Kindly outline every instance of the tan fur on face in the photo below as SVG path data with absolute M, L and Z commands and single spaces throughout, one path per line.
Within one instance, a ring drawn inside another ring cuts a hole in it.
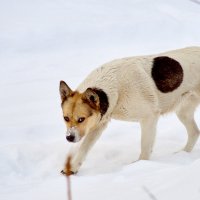
M 79 132 L 81 138 L 87 133 L 92 131 L 98 123 L 100 119 L 101 115 L 98 111 L 92 108 L 86 103 L 83 100 L 84 95 L 80 93 L 76 92 L 75 92 L 73 96 L 68 98 L 67 100 L 63 102 L 62 106 L 63 114 L 64 117 L 68 117 L 69 118 L 69 122 L 65 122 L 68 129 L 69 128 L 76 127 Z M 81 123 L 78 122 L 79 117 L 80 118 L 85 118 L 85 120 Z

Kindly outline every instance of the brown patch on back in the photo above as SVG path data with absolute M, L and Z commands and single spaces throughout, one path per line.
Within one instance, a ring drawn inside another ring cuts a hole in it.
M 151 74 L 157 87 L 161 92 L 166 93 L 171 92 L 176 89 L 180 86 L 183 80 L 183 70 L 179 62 L 169 57 L 165 56 L 162 56 L 154 58 L 153 63 L 152 72 Z

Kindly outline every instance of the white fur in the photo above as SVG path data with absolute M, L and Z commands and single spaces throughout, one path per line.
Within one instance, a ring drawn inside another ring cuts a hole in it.
M 115 60 L 105 64 L 92 72 L 78 88 L 78 91 L 83 92 L 90 87 L 96 87 L 101 89 L 108 95 L 109 101 L 109 106 L 108 110 L 100 122 L 97 129 L 93 133 L 89 133 L 80 143 L 74 155 L 72 163 L 72 171 L 76 173 L 86 156 L 89 150 L 99 137 L 111 118 L 128 121 L 136 121 L 140 122 L 142 134 L 140 159 L 148 159 L 152 150 L 155 136 L 156 134 L 156 126 L 159 116 L 171 111 L 175 111 L 179 119 L 186 127 L 188 134 L 188 141 L 184 149 L 186 151 L 191 151 L 199 136 L 199 130 L 194 120 L 194 113 L 195 109 L 200 102 L 200 47 L 190 47 L 155 55 L 147 56 L 131 57 Z M 184 73 L 184 79 L 180 86 L 172 92 L 163 93 L 158 90 L 151 76 L 151 72 L 153 59 L 158 56 L 168 56 L 178 61 L 182 66 Z

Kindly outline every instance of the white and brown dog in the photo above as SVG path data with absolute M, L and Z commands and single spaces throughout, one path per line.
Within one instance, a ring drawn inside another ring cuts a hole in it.
M 188 152 L 192 150 L 199 136 L 200 132 L 194 120 L 194 113 L 195 109 L 200 102 L 200 47 L 190 47 L 182 49 L 176 50 L 156 55 L 132 57 L 124 58 L 112 61 L 103 65 L 92 72 L 77 89 L 76 91 L 72 91 L 64 81 L 60 81 L 60 92 L 62 103 L 63 116 L 67 127 L 67 134 L 66 139 L 70 142 L 78 142 L 78 145 L 72 155 L 71 169 L 72 173 L 77 173 L 87 154 L 90 149 L 99 137 L 111 118 L 128 121 L 136 121 L 140 122 L 142 135 L 141 140 L 141 153 L 139 159 L 149 159 L 152 149 L 156 132 L 156 127 L 159 116 L 171 111 L 175 111 L 178 117 L 187 130 L 188 136 L 188 140 L 184 150 Z M 62 172 L 65 173 L 66 169 Z

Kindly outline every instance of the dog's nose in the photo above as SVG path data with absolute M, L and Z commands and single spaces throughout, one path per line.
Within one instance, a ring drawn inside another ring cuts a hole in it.
M 73 135 L 68 135 L 70 136 L 66 136 L 66 138 L 69 142 L 73 142 L 75 138 L 75 136 Z

